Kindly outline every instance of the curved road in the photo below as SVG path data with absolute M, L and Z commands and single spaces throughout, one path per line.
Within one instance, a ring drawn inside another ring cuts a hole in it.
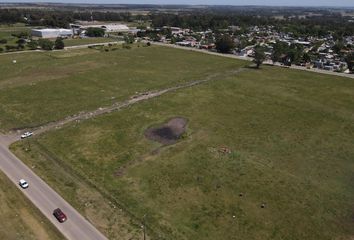
M 12 154 L 8 148 L 9 144 L 19 139 L 19 136 L 13 135 L 0 135 L 0 168 L 8 177 L 12 182 L 18 186 L 21 190 L 33 203 L 58 229 L 68 240 L 103 240 L 108 239 L 101 233 L 78 212 L 58 194 L 40 178 L 35 173 L 13 154 Z M 63 223 L 59 223 L 52 213 L 54 209 L 60 207 L 67 216 L 68 220 Z M 22 178 L 29 182 L 29 188 L 25 189 L 20 188 L 18 181 Z

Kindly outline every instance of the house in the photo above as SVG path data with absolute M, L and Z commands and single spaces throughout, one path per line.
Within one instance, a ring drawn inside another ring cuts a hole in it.
M 35 37 L 44 38 L 55 38 L 60 37 L 65 38 L 74 36 L 73 35 L 73 30 L 69 29 L 62 29 L 64 28 L 56 29 L 51 29 L 47 28 L 45 29 L 32 29 L 31 31 L 31 35 Z

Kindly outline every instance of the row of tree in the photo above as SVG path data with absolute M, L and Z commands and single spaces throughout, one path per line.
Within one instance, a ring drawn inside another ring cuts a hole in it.
M 199 31 L 210 29 L 214 30 L 225 29 L 231 25 L 236 25 L 241 27 L 238 31 L 242 32 L 246 31 L 249 26 L 273 26 L 279 31 L 291 32 L 296 36 L 307 36 L 309 35 L 326 36 L 330 31 L 334 37 L 339 39 L 345 36 L 354 35 L 354 24 L 350 22 L 348 17 L 324 11 L 318 16 L 308 16 L 305 18 L 300 18 L 296 17 L 292 18 L 288 17 L 281 19 L 275 18 L 269 11 L 262 14 L 262 11 L 258 11 L 256 16 L 254 11 L 232 11 L 222 8 L 216 8 L 211 11 L 200 11 L 198 10 L 175 13 L 163 13 L 159 12 L 146 15 L 134 15 L 128 12 L 104 11 L 66 10 L 62 10 L 58 11 L 46 9 L 29 9 L 16 8 L 12 9 L 0 9 L 0 23 L 12 23 L 21 22 L 33 25 L 43 25 L 53 27 L 67 27 L 76 20 L 92 21 L 92 19 L 100 21 L 123 21 L 127 22 L 136 21 L 151 21 L 154 27 L 173 26 L 188 28 Z

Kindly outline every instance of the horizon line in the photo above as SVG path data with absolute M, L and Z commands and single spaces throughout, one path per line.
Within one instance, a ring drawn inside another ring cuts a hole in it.
M 28 0 L 30 1 L 17 1 L 19 2 L 0 1 L 0 4 L 61 4 L 66 5 L 64 4 L 71 5 L 79 4 L 82 5 L 140 5 L 163 6 L 221 6 L 244 7 L 283 7 L 294 8 L 298 7 L 323 8 L 341 8 L 345 7 L 354 8 L 354 5 L 342 5 L 338 6 L 322 5 L 270 5 L 248 4 L 238 4 L 234 5 L 230 4 L 189 4 L 167 3 L 90 3 L 76 2 L 54 1 L 42 1 L 44 2 L 38 1 L 34 1 Z

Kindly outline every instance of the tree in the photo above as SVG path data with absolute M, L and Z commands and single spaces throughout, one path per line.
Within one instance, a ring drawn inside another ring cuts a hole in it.
M 225 53 L 229 53 L 234 47 L 235 49 L 235 44 L 233 40 L 229 35 L 225 34 L 218 38 L 215 44 L 216 44 L 216 48 L 218 52 Z
M 32 40 L 28 43 L 27 44 L 28 48 L 32 50 L 36 50 L 38 47 L 38 41 Z
M 64 49 L 64 42 L 62 38 L 58 37 L 55 41 L 54 45 L 55 49 Z
M 282 60 L 281 57 L 283 55 L 287 53 L 289 47 L 287 43 L 278 41 L 273 45 L 273 51 L 271 57 L 272 62 L 273 60 L 273 65 L 276 62 L 280 62 Z
M 255 49 L 255 53 L 253 62 L 255 63 L 257 68 L 259 68 L 262 63 L 263 63 L 265 59 L 265 55 L 264 50 L 261 46 L 256 46 Z
M 103 37 L 105 33 L 105 30 L 101 28 L 100 28 L 91 27 L 86 30 L 86 35 L 90 37 Z
M 309 53 L 305 52 L 302 57 L 302 60 L 306 63 L 311 62 L 311 55 Z
M 51 50 L 53 49 L 54 43 L 51 41 L 47 39 L 40 39 L 38 42 L 39 46 L 44 50 Z
M 352 72 L 353 72 L 354 68 L 354 52 L 350 52 L 352 53 L 349 53 L 345 59 L 347 63 L 349 71 Z

